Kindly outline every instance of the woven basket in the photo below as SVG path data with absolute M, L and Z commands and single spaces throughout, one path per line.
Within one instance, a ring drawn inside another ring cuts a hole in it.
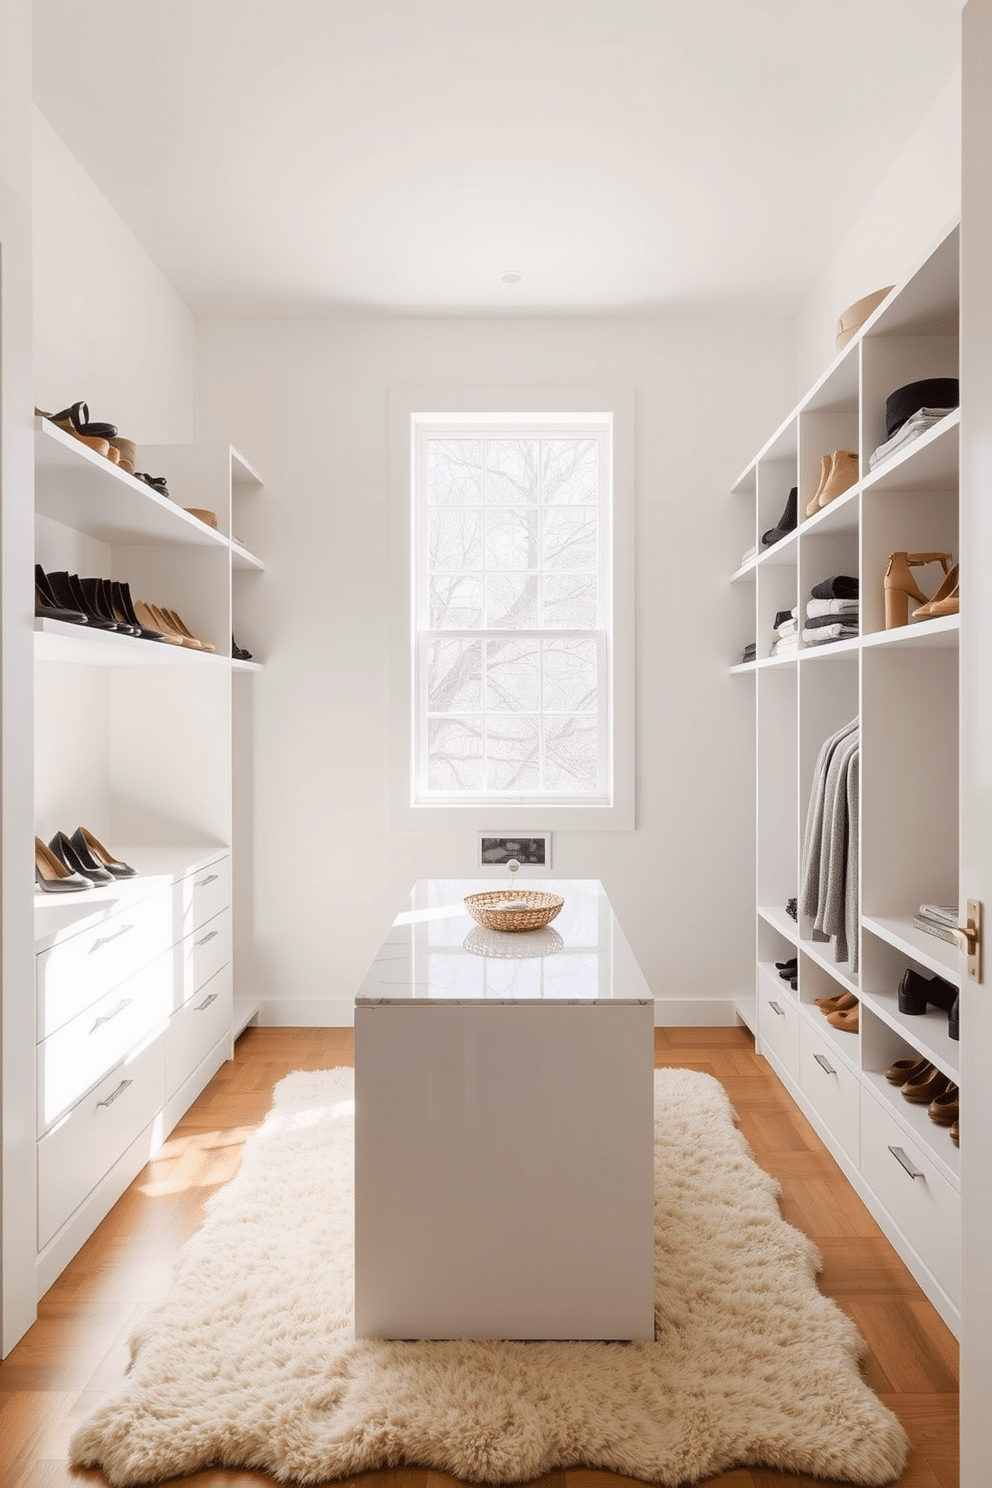
M 508 888 L 502 890 L 488 891 L 466 896 L 464 902 L 470 914 L 478 923 L 490 929 L 504 931 L 523 931 L 536 929 L 546 925 L 557 916 L 564 904 L 563 898 L 559 895 L 546 892 Z M 504 909 L 500 907 L 502 903 L 527 906 L 523 908 Z

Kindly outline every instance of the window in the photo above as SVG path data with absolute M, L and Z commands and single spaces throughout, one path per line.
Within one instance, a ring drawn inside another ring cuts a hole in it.
M 609 590 L 610 430 L 608 422 L 526 426 L 520 421 L 455 426 L 431 419 L 417 422 L 414 491 L 414 605 L 416 621 L 415 800 L 426 803 L 495 803 L 608 804 L 610 788 Z
M 391 394 L 392 538 L 394 586 L 391 737 L 393 826 L 448 827 L 459 823 L 486 830 L 567 829 L 633 829 L 633 583 L 632 398 L 621 394 L 586 402 L 572 390 L 486 393 Z

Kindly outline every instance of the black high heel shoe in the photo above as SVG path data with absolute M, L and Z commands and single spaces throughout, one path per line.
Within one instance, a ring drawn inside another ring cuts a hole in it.
M 900 982 L 898 992 L 898 1009 L 902 1014 L 914 1016 L 926 1014 L 928 1004 L 949 1014 L 958 995 L 958 989 L 938 975 L 929 980 L 911 968 L 907 968 Z
M 772 546 L 797 528 L 797 487 L 793 487 L 789 493 L 784 511 L 776 526 L 763 534 L 761 543 L 765 546 Z
M 136 876 L 138 870 L 113 856 L 93 834 L 81 826 L 74 832 L 69 840 L 80 861 L 106 871 L 108 875 L 116 879 Z
M 64 832 L 58 832 L 49 842 L 49 849 L 70 872 L 86 878 L 96 885 L 112 882 L 114 877 L 109 871 L 92 860 L 85 862 L 75 850 L 73 843 Z

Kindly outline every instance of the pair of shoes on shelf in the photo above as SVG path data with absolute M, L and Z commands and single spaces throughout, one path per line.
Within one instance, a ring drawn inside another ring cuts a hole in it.
M 852 999 L 847 1005 L 838 1007 L 826 1012 L 827 1022 L 832 1026 L 842 1031 L 858 1033 L 860 1024 L 860 1007 L 857 999 L 850 994 L 846 994 Z
M 775 527 L 764 533 L 761 540 L 763 546 L 772 546 L 796 529 L 798 520 L 797 513 L 797 504 L 798 494 L 797 487 L 792 487 L 789 493 L 785 508 Z
M 167 478 L 164 476 L 152 476 L 146 473 L 134 471 L 135 478 L 144 482 L 158 495 L 168 498 L 169 494 L 167 483 Z
M 35 878 L 37 886 L 46 892 L 59 893 L 81 891 L 135 875 L 137 870 L 114 857 L 87 828 L 80 827 L 70 836 L 58 831 L 47 846 L 40 838 L 35 837 Z
M 927 1104 L 929 1116 L 938 1124 L 950 1126 L 959 1119 L 959 1090 L 957 1085 L 941 1072 L 924 1056 L 897 1061 L 886 1072 L 886 1078 L 892 1083 L 900 1086 L 903 1097 L 914 1104 Z
M 35 616 L 41 618 L 54 619 L 149 640 L 161 640 L 162 636 L 158 630 L 144 626 L 135 613 L 129 587 L 126 582 L 96 577 L 83 577 L 63 571 L 45 572 L 40 565 L 35 565 Z
M 214 652 L 216 648 L 213 644 L 196 637 L 188 628 L 175 610 L 151 604 L 142 600 L 134 600 L 135 613 L 144 626 L 157 628 L 158 638 L 166 643 L 204 652 Z
M 913 611 L 914 618 L 934 618 L 931 614 L 921 612 L 938 602 L 943 606 L 951 597 L 950 589 L 944 594 L 945 587 L 949 584 L 953 591 L 954 609 L 941 609 L 939 613 L 957 613 L 957 564 L 953 570 L 954 576 L 951 580 L 951 552 L 909 552 L 902 550 L 890 554 L 883 582 L 886 630 L 909 624 L 909 599 L 917 599 L 920 608 Z M 912 568 L 940 562 L 944 572 L 944 580 L 932 600 L 924 593 L 911 573 Z
M 859 461 L 857 451 L 837 450 L 831 454 L 821 456 L 821 474 L 819 486 L 806 507 L 806 516 L 810 517 L 843 494 L 859 481 Z
M 815 999 L 815 1004 L 826 1017 L 829 1024 L 843 1031 L 859 1032 L 859 1001 L 853 994 L 845 992 L 831 996 Z
M 246 649 L 238 645 L 232 633 L 232 658 L 236 660 L 248 661 L 252 659 L 252 653 Z
M 943 978 L 936 975 L 928 979 L 911 968 L 907 968 L 900 981 L 898 991 L 898 1011 L 904 1015 L 919 1016 L 926 1014 L 928 1005 L 947 1013 L 950 1017 L 958 1000 L 958 989 Z
M 57 413 L 51 414 L 35 407 L 35 414 L 48 419 L 98 454 L 130 473 L 134 473 L 135 447 L 133 442 L 119 436 L 117 426 L 111 423 L 90 420 L 88 406 L 84 401 L 80 401 Z

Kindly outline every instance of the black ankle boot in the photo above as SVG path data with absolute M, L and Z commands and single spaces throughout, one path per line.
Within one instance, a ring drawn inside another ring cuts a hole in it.
M 957 995 L 949 1011 L 949 1028 L 948 1026 L 949 1037 L 954 1040 L 959 1040 L 959 995 Z
M 922 1015 L 926 1013 L 928 1004 L 949 1014 L 958 994 L 958 989 L 939 976 L 928 979 L 908 967 L 900 982 L 898 992 L 898 1010 L 905 1015 Z
M 762 537 L 762 545 L 771 546 L 796 529 L 797 523 L 797 487 L 793 487 L 790 491 L 784 511 L 776 526 L 765 533 Z

